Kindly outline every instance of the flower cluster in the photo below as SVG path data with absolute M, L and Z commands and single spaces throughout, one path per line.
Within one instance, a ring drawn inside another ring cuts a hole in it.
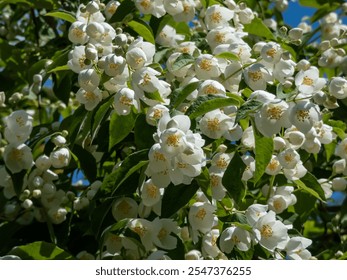
M 125 0 L 121 2 L 112 0 L 105 4 L 97 0 L 78 6 L 75 20 L 68 29 L 68 38 L 72 44 L 66 67 L 76 75 L 76 91 L 70 94 L 68 103 L 76 110 L 68 112 L 74 116 L 48 128 L 35 123 L 33 112 L 16 109 L 4 119 L 4 142 L 1 186 L 7 202 L 4 208 L 5 219 L 27 225 L 36 221 L 56 224 L 66 223 L 67 217 L 92 220 L 89 233 L 100 243 L 97 251 L 77 253 L 77 258 L 124 259 L 174 259 L 174 251 L 185 251 L 178 257 L 189 259 L 220 259 L 252 257 L 257 249 L 270 258 L 311 259 L 309 247 L 313 242 L 304 236 L 302 228 L 294 228 L 294 217 L 288 217 L 299 210 L 298 204 L 304 204 L 307 196 L 314 200 L 325 204 L 334 191 L 345 191 L 347 183 L 347 149 L 346 124 L 333 120 L 332 113 L 347 97 L 346 63 L 347 57 L 341 45 L 346 44 L 346 27 L 334 11 L 320 19 L 321 40 L 316 47 L 320 51 L 312 58 L 296 55 L 311 28 L 304 22 L 288 31 L 286 27 L 278 28 L 271 18 L 262 20 L 245 3 L 208 1 L 181 0 Z M 75 169 L 83 171 L 89 181 L 87 188 L 77 185 L 70 188 Z M 43 80 L 42 76 L 34 75 L 31 91 L 39 96 Z M 314 176 L 313 160 L 321 162 L 324 157 L 324 175 Z M 287 1 L 274 1 L 276 10 L 284 11 Z M 124 9 L 118 7 L 128 4 L 132 10 L 124 16 Z M 264 34 L 257 34 L 251 24 L 259 25 Z M 6 106 L 5 95 L 1 94 L 0 107 Z M 323 74 L 326 69 L 334 69 L 333 74 Z M 74 124 L 74 117 L 82 124 Z

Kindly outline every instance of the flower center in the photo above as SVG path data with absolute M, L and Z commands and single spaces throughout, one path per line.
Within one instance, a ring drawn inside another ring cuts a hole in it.
M 212 61 L 208 59 L 202 59 L 202 60 L 199 65 L 200 68 L 206 71 L 210 71 L 212 68 Z
M 124 214 L 128 214 L 130 212 L 131 208 L 131 207 L 127 202 L 123 200 L 118 206 L 117 209 Z
M 109 66 L 109 68 L 113 70 L 117 70 L 119 67 L 119 65 L 115 63 L 110 63 Z
M 217 94 L 219 92 L 217 88 L 216 88 L 212 85 L 208 85 L 205 90 L 205 93 L 208 94 Z
M 261 230 L 260 232 L 262 237 L 266 238 L 270 238 L 273 234 L 273 232 L 272 228 L 268 225 L 263 225 Z
M 304 85 L 311 86 L 313 85 L 313 79 L 310 78 L 306 76 L 303 78 L 303 80 L 302 84 Z
M 122 105 L 131 106 L 132 104 L 132 99 L 128 98 L 125 96 L 121 96 L 119 100 L 119 101 Z
M 164 155 L 164 154 L 157 152 L 155 152 L 153 156 L 155 160 L 160 161 L 166 161 L 166 159 Z
M 299 110 L 296 112 L 296 116 L 298 120 L 299 121 L 303 122 L 307 119 L 310 119 L 309 111 L 307 110 Z
M 135 233 L 136 233 L 141 237 L 143 237 L 147 231 L 147 229 L 145 227 L 137 226 L 132 229 Z
M 81 29 L 77 28 L 73 28 L 72 32 L 74 36 L 78 38 L 82 38 L 84 34 L 84 33 Z
M 23 127 L 25 124 L 25 120 L 20 116 L 16 118 L 16 123 L 21 127 Z
M 222 169 L 226 168 L 228 165 L 228 164 L 224 157 L 220 157 L 217 162 L 216 164 L 217 166 L 218 167 Z
M 278 120 L 282 117 L 283 113 L 283 111 L 280 107 L 276 106 L 275 107 L 271 107 L 267 109 L 267 113 L 268 119 L 271 119 Z
M 146 73 L 143 78 L 143 82 L 140 84 L 144 86 L 148 85 L 151 80 L 151 78 L 149 74 L 147 73 Z
M 112 3 L 108 9 L 107 8 L 108 13 L 113 14 L 116 12 L 117 6 L 116 7 L 115 3 Z
M 220 129 L 219 124 L 220 126 L 220 122 L 218 118 L 212 118 L 214 119 L 209 119 L 207 122 L 207 126 L 209 130 L 214 131 L 219 131 Z
M 278 168 L 279 164 L 279 163 L 276 159 L 272 159 L 268 165 L 268 169 L 270 169 L 272 171 L 276 170 Z
M 282 208 L 282 204 L 279 200 L 275 200 L 273 203 L 273 205 L 276 210 L 277 211 L 278 211 Z
M 152 185 L 147 186 L 146 191 L 149 197 L 153 199 L 155 199 L 157 196 L 157 187 L 155 185 L 151 184 Z
M 199 209 L 199 210 L 196 215 L 196 219 L 197 218 L 201 220 L 203 220 L 207 213 L 205 209 L 203 208 Z
M 263 75 L 262 77 L 262 72 L 259 70 L 258 70 L 254 72 L 249 71 L 248 73 L 248 77 L 253 81 L 255 82 L 261 79 L 262 79 Z
M 215 36 L 215 41 L 218 43 L 224 43 L 225 41 L 225 34 L 220 32 L 218 32 Z
M 23 151 L 18 149 L 12 149 L 11 156 L 11 158 L 15 160 L 15 161 L 19 161 L 22 160 L 22 159 L 24 155 Z
M 219 177 L 217 175 L 213 174 L 210 175 L 211 186 L 213 187 L 217 187 L 219 184 Z
M 266 53 L 267 55 L 273 58 L 274 58 L 275 54 L 276 56 L 277 50 L 274 48 L 269 49 Z
M 155 109 L 153 114 L 153 118 L 156 119 L 160 119 L 161 118 L 163 114 L 162 110 L 158 109 Z
M 177 163 L 177 167 L 180 168 L 186 168 L 187 166 L 187 164 L 186 163 L 178 162 Z
M 233 237 L 231 239 L 232 242 L 237 244 L 241 242 L 239 238 L 235 235 L 233 235 Z
M 168 234 L 167 230 L 166 230 L 163 228 L 162 227 L 157 236 L 160 240 L 164 239 L 167 235 Z
M 97 99 L 96 95 L 92 92 L 85 92 L 84 94 L 84 98 L 88 101 L 95 101 L 93 100 Z
M 284 157 L 285 161 L 289 163 L 293 161 L 292 160 L 294 159 L 294 156 L 291 154 L 286 154 Z
M 83 68 L 87 65 L 85 63 L 86 57 L 87 56 L 83 55 L 78 59 L 78 62 L 81 68 Z
M 172 135 L 169 135 L 166 141 L 166 144 L 169 146 L 178 147 L 179 141 L 180 143 L 180 139 L 179 135 L 174 134 L 170 134 Z
M 213 12 L 210 16 L 211 21 L 218 24 L 222 19 L 222 16 L 220 12 L 218 10 L 217 12 Z
M 149 0 L 144 0 L 140 2 L 140 5 L 146 10 L 150 8 L 151 6 L 151 1 Z

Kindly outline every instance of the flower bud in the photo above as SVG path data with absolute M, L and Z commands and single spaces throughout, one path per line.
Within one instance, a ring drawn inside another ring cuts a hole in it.
M 35 74 L 33 77 L 33 82 L 39 84 L 43 83 L 42 82 L 42 78 L 43 80 L 42 75 L 38 74 Z
M 99 4 L 94 1 L 92 1 L 88 3 L 86 7 L 86 11 L 90 13 L 91 14 L 93 14 L 99 11 L 100 11 Z
M 344 191 L 346 188 L 347 183 L 346 179 L 345 179 L 341 177 L 337 177 L 332 180 L 332 189 L 335 191 Z
M 27 199 L 23 201 L 22 206 L 24 209 L 30 209 L 33 205 L 33 204 L 32 200 L 28 199 Z
M 319 46 L 319 49 L 322 51 L 324 51 L 330 48 L 331 46 L 331 45 L 330 41 L 326 40 L 325 40 L 321 42 Z
M 299 28 L 294 28 L 290 30 L 289 29 L 288 35 L 291 40 L 298 40 L 302 38 L 303 33 L 303 29 Z

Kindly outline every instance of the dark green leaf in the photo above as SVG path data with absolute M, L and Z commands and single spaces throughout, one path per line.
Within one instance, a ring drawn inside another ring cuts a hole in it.
M 103 120 L 108 117 L 109 114 L 111 109 L 111 105 L 113 102 L 114 101 L 113 96 L 111 96 L 104 100 L 103 100 L 99 107 L 97 107 L 97 109 L 92 119 L 92 132 L 95 133 L 98 128 L 99 128 L 102 121 Z
M 60 248 L 54 244 L 41 241 L 36 242 L 25 245 L 16 247 L 11 250 L 8 254 L 13 255 L 19 256 L 22 260 L 69 260 L 74 259 L 72 255 Z
M 236 98 L 228 97 L 230 98 L 225 98 L 219 97 L 212 95 L 207 95 L 205 96 L 199 96 L 194 103 L 190 106 L 186 112 L 186 113 L 191 119 L 195 119 L 195 118 L 213 110 L 233 105 L 239 106 L 239 102 Z
M 136 113 L 135 115 L 132 111 L 127 115 L 119 115 L 115 112 L 111 115 L 109 131 L 110 139 L 109 143 L 109 147 L 110 149 L 115 145 L 122 141 L 125 137 L 129 135 L 131 132 L 135 124 L 136 118 Z
M 185 185 L 181 184 L 176 186 L 172 184 L 165 188 L 164 195 L 162 200 L 161 217 L 164 218 L 168 218 L 175 214 L 179 210 L 187 204 L 190 200 L 196 193 L 199 187 L 195 180 L 189 185 Z
M 127 23 L 127 25 L 143 38 L 145 40 L 153 44 L 155 44 L 155 40 L 153 34 L 153 32 L 151 28 L 148 24 L 143 21 L 139 19 L 133 19 L 133 20 Z
M 317 179 L 314 175 L 309 172 L 307 172 L 306 175 L 299 180 L 295 181 L 295 182 L 298 186 L 300 188 L 304 190 L 312 195 L 318 199 L 324 201 L 326 200 L 325 196 L 324 191 L 321 186 L 321 185 L 317 180 Z
M 250 34 L 259 36 L 267 39 L 276 41 L 276 39 L 275 37 L 268 27 L 263 23 L 262 19 L 258 18 L 254 18 L 250 24 L 245 24 L 244 27 L 244 31 L 249 33 Z
M 255 184 L 257 183 L 259 179 L 263 176 L 264 172 L 272 157 L 273 151 L 273 139 L 271 138 L 262 136 L 262 134 L 258 131 L 254 125 L 253 124 L 253 128 L 255 140 L 255 170 L 253 179 Z
M 151 148 L 154 143 L 153 135 L 156 131 L 156 127 L 154 126 L 149 125 L 146 120 L 146 116 L 145 114 L 141 114 L 137 117 L 134 129 L 135 139 L 135 143 L 136 147 L 140 150 L 143 149 L 147 149 Z
M 190 83 L 189 84 L 182 88 L 179 88 L 174 91 L 170 96 L 171 96 L 171 104 L 173 104 L 173 108 L 177 108 L 192 92 L 198 88 L 201 83 L 200 81 L 196 82 Z
M 148 156 L 148 149 L 135 152 L 126 158 L 118 168 L 105 178 L 97 194 L 97 197 L 108 196 L 112 195 L 122 183 L 127 178 L 132 174 L 147 164 Z
M 211 180 L 209 172 L 207 167 L 203 167 L 202 171 L 199 176 L 198 175 L 195 179 L 200 188 L 208 199 L 210 200 L 208 201 L 212 201 L 212 195 L 211 184 Z
M 83 106 L 80 106 L 72 115 L 64 119 L 61 124 L 60 127 L 61 130 L 66 130 L 69 132 L 68 135 L 70 142 L 74 143 L 76 136 L 77 136 L 80 129 L 81 124 L 86 116 L 87 112 L 84 108 Z
M 132 1 L 123 1 L 120 6 L 117 7 L 116 11 L 109 21 L 109 23 L 113 23 L 117 22 L 122 23 L 124 19 L 127 15 L 131 14 L 136 10 L 135 3 Z
M 250 100 L 241 105 L 242 106 L 238 109 L 235 121 L 235 123 L 239 122 L 241 119 L 245 119 L 246 118 L 251 114 L 253 113 L 263 105 L 263 103 L 257 100 L 253 99 L 251 100 Z
M 184 53 L 177 57 L 177 58 L 172 66 L 172 71 L 176 71 L 182 68 L 187 65 L 194 63 L 195 60 L 194 57 L 189 54 L 185 53 Z
M 27 171 L 28 170 L 23 170 L 17 173 L 13 173 L 9 172 L 10 175 L 11 173 L 11 177 L 14 189 L 17 196 L 19 197 L 22 192 L 23 188 L 23 184 L 25 175 Z
M 94 182 L 96 180 L 97 170 L 97 166 L 96 161 L 93 155 L 82 147 L 82 146 L 75 144 L 72 151 L 77 157 L 81 168 L 83 170 L 84 174 L 90 182 Z
M 226 188 L 229 194 L 234 200 L 236 204 L 239 204 L 245 196 L 246 192 L 246 188 L 244 183 L 241 179 L 246 166 L 242 160 L 239 154 L 236 152 L 233 157 L 228 166 L 223 176 L 222 181 L 223 186 Z
M 77 20 L 74 15 L 69 12 L 65 11 L 55 11 L 47 13 L 44 15 L 47 16 L 58 18 L 67 21 L 71 23 L 75 22 Z

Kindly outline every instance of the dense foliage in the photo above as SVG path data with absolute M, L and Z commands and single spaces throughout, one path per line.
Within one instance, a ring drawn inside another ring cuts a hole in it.
M 121 1 L 1 0 L 0 9 L 0 257 L 27 259 L 311 259 L 347 259 L 347 205 L 346 201 L 347 149 L 346 123 L 347 119 L 347 27 L 343 22 L 347 9 L 343 0 L 299 0 L 300 4 L 317 9 L 312 17 L 305 19 L 297 26 L 287 26 L 282 15 L 289 3 L 285 0 L 262 1 L 244 0 L 125 0 Z

